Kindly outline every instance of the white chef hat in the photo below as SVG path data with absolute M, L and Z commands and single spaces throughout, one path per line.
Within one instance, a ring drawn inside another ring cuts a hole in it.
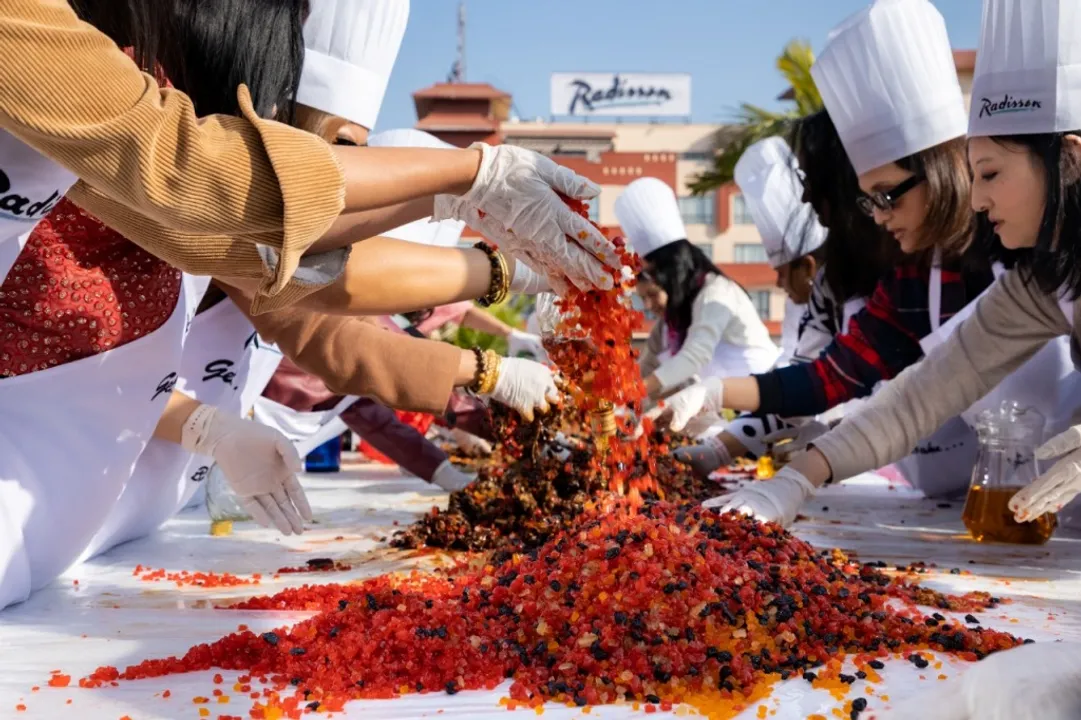
M 734 176 L 761 237 L 771 266 L 776 268 L 817 250 L 825 241 L 827 232 L 821 225 L 811 206 L 802 200 L 802 184 L 798 175 L 798 161 L 785 141 L 778 137 L 771 137 L 753 144 L 746 149 L 735 166 Z
M 297 103 L 340 117 L 369 129 L 374 127 L 394 64 L 402 42 L 409 14 L 409 0 L 311 0 L 311 12 L 304 25 L 305 57 L 297 94 Z
M 966 134 L 967 114 L 943 17 L 928 0 L 878 0 L 849 18 L 832 32 L 827 45 L 812 67 L 812 74 L 829 114 L 836 127 L 857 175 Z
M 459 243 L 465 224 L 460 221 L 448 220 L 433 222 L 425 218 L 407 224 L 390 231 L 384 232 L 382 236 L 440 247 L 454 247 Z M 372 134 L 368 137 L 368 145 L 374 147 L 409 147 L 452 148 L 453 146 L 426 132 L 414 129 L 394 129 Z
M 1081 3 L 1076 0 L 984 0 L 981 31 L 971 97 L 969 136 L 1054 133 L 1081 129 Z
M 643 177 L 629 184 L 615 202 L 614 208 L 617 219 L 632 248 L 641 258 L 660 248 L 687 236 L 676 196 L 671 187 L 659 179 L 651 177 Z

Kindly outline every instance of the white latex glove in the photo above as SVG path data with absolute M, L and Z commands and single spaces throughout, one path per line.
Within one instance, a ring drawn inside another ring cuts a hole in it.
M 296 474 L 303 469 L 303 462 L 292 443 L 280 432 L 267 426 L 219 411 L 214 406 L 202 405 L 192 413 L 183 428 L 181 445 L 190 452 L 213 457 L 242 506 L 257 522 L 267 528 L 274 527 L 286 535 L 303 533 L 303 521 L 313 521 L 312 512 Z
M 540 336 L 520 331 L 516 329 L 512 329 L 510 334 L 507 339 L 508 343 L 508 352 L 510 357 L 517 357 L 522 353 L 529 355 L 533 359 L 543 363 L 548 361 L 548 356 L 543 344 Z
M 682 431 L 691 420 L 702 412 L 719 414 L 723 411 L 724 393 L 722 380 L 717 377 L 710 377 L 703 381 L 690 386 L 665 399 L 663 406 L 659 405 L 646 413 L 646 417 L 652 418 L 656 426 L 662 427 L 666 426 L 673 431 Z
M 774 445 L 783 440 L 791 440 L 791 442 L 772 448 L 770 453 L 774 459 L 782 463 L 787 463 L 792 454 L 805 449 L 816 439 L 829 432 L 830 428 L 826 425 L 817 421 L 811 420 L 802 425 L 778 430 L 763 437 L 762 441 L 768 446 Z
M 543 414 L 548 412 L 550 404 L 559 402 L 560 394 L 555 382 L 553 371 L 540 363 L 520 358 L 504 358 L 501 362 L 495 388 L 491 394 L 491 398 L 514 409 L 527 421 L 533 421 L 535 408 Z
M 789 467 L 779 470 L 772 479 L 752 482 L 736 491 L 704 502 L 703 506 L 709 508 L 719 508 L 721 512 L 734 511 L 751 516 L 763 522 L 776 522 L 784 526 L 791 524 L 803 503 L 814 494 L 815 488 L 803 474 Z
M 454 492 L 462 489 L 468 486 L 477 479 L 476 475 L 463 472 L 454 466 L 449 460 L 445 460 L 435 471 L 431 479 L 431 482 L 447 492 Z
M 732 458 L 728 450 L 719 437 L 713 437 L 704 441 L 699 445 L 677 448 L 672 454 L 674 458 L 691 466 L 692 470 L 700 476 L 707 477 L 716 470 L 726 467 L 732 463 Z
M 972 665 L 961 675 L 944 682 L 929 683 L 927 692 L 914 694 L 887 710 L 874 710 L 873 716 L 879 720 L 1075 720 L 1081 717 L 1081 645 L 1074 643 L 1036 643 L 996 653 Z
M 534 261 L 529 264 L 558 282 L 565 276 L 580 289 L 612 288 L 612 279 L 605 265 L 614 270 L 621 266 L 615 246 L 587 220 L 571 211 L 555 192 L 586 201 L 599 195 L 600 187 L 540 154 L 510 145 L 489 146 L 483 143 L 474 143 L 470 148 L 482 150 L 482 160 L 471 190 L 459 197 L 440 195 L 436 197 L 433 220 L 455 219 L 463 221 L 499 245 L 500 249 L 517 258 L 523 257 Z
M 1033 520 L 1047 512 L 1057 512 L 1081 492 L 1081 426 L 1073 426 L 1045 443 L 1036 452 L 1036 459 L 1046 460 L 1065 455 L 1035 482 L 1025 487 L 1011 498 L 1008 505 L 1019 522 Z
M 526 295 L 533 295 L 551 291 L 551 287 L 546 277 L 536 272 L 522 260 L 516 260 L 515 268 L 509 288 L 511 292 Z
M 452 428 L 450 433 L 453 440 L 464 455 L 474 457 L 490 456 L 493 451 L 491 443 L 484 439 L 458 428 Z

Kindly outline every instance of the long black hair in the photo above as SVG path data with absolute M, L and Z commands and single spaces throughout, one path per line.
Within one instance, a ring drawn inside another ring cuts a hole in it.
M 676 334 L 682 344 L 691 325 L 693 304 L 705 281 L 712 275 L 725 275 L 702 250 L 684 238 L 658 248 L 644 257 L 646 264 L 645 276 L 665 291 L 667 300 L 664 317 L 667 328 Z
M 872 219 L 861 212 L 856 205 L 859 189 L 858 178 L 850 163 L 834 124 L 824 109 L 796 121 L 788 140 L 799 161 L 804 179 L 804 199 L 810 203 L 827 231 L 824 269 L 826 284 L 839 303 L 858 297 L 870 297 L 878 282 L 900 258 L 901 253 L 897 245 Z
M 1035 247 L 1011 250 L 1002 246 L 985 212 L 978 213 L 975 240 L 989 256 L 1009 266 L 1013 264 L 1028 281 L 1034 282 L 1041 291 L 1048 294 L 1063 292 L 1071 302 L 1081 297 L 1081 183 L 1077 180 L 1080 169 L 1072 153 L 1067 151 L 1064 141 L 1065 135 L 1081 135 L 1081 131 L 1072 131 L 1065 133 L 1056 133 L 991 137 L 995 142 L 1009 149 L 1021 148 L 1031 153 L 1039 160 L 1045 174 L 1047 193 Z
M 294 118 L 296 92 L 304 59 L 303 24 L 309 9 L 308 0 L 131 0 L 76 0 L 75 6 L 81 17 L 109 35 L 120 46 L 133 48 L 136 61 L 144 70 L 152 71 L 156 61 L 174 86 L 192 98 L 197 115 L 238 114 L 237 89 L 242 83 L 249 88 L 256 114 L 290 123 Z

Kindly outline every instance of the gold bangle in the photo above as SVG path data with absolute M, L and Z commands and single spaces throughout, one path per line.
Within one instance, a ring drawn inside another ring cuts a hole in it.
M 507 263 L 503 255 L 491 246 L 484 242 L 478 242 L 474 247 L 482 251 L 488 256 L 491 272 L 489 287 L 487 293 L 476 301 L 483 307 L 487 307 L 504 302 L 509 294 L 511 280 Z
M 472 350 L 476 357 L 477 365 L 473 382 L 469 388 L 478 394 L 489 395 L 494 391 L 498 380 L 501 363 L 501 357 L 491 350 L 485 351 L 475 347 Z

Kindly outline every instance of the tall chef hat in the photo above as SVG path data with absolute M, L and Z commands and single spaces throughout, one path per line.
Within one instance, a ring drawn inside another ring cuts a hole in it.
M 461 221 L 447 220 L 432 222 L 426 217 L 382 234 L 387 237 L 441 247 L 453 247 L 458 244 L 465 226 Z M 370 135 L 368 139 L 368 145 L 374 147 L 409 147 L 452 148 L 453 146 L 424 131 L 412 129 L 393 129 Z
M 981 31 L 972 90 L 969 130 L 971 136 L 1053 133 L 1081 129 L 1081 3 L 1076 0 L 984 0 Z
M 944 20 L 929 0 L 879 0 L 852 16 L 832 31 L 827 45 L 812 67 L 812 75 L 856 173 L 860 174 L 966 134 L 967 115 Z
M 676 196 L 671 187 L 659 179 L 651 177 L 644 177 L 629 183 L 615 203 L 614 210 L 620 225 L 635 252 L 642 258 L 654 251 L 671 243 L 687 237 Z
M 345 119 L 369 129 L 374 127 L 385 93 L 391 72 L 400 49 L 409 14 L 409 0 L 311 0 L 311 12 L 304 26 L 305 58 L 297 93 L 297 102 Z
M 827 231 L 821 225 L 811 206 L 802 200 L 802 183 L 799 176 L 798 161 L 786 142 L 777 136 L 753 144 L 746 149 L 735 166 L 734 176 L 760 235 L 771 266 L 776 268 L 815 251 L 825 242 Z

